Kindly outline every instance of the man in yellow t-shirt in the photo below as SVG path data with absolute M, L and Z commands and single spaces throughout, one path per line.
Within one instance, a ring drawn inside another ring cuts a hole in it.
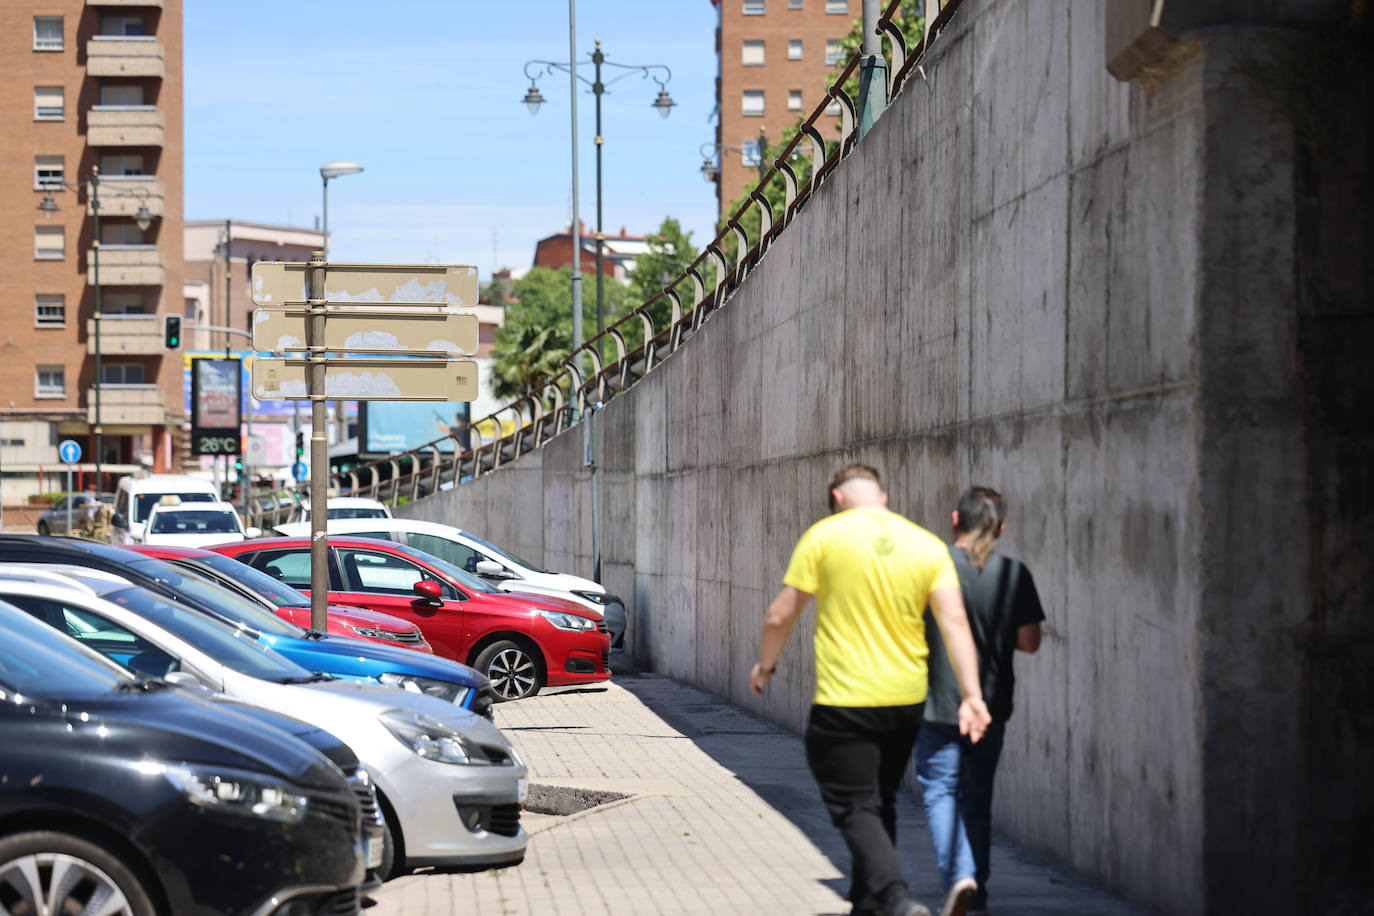
M 958 713 L 960 731 L 977 742 L 991 720 L 981 694 L 975 650 L 956 573 L 945 544 L 939 538 L 887 509 L 887 498 L 875 469 L 857 464 L 840 469 L 829 485 L 831 516 L 811 526 L 796 545 L 780 591 L 768 610 L 762 630 L 760 659 L 751 672 L 750 688 L 761 697 L 794 625 L 814 594 L 818 605 L 814 644 L 817 685 L 805 736 L 807 759 L 827 808 L 851 852 L 853 875 L 849 896 L 855 916 L 929 916 L 929 911 L 910 897 L 895 850 L 895 794 L 919 731 L 927 682 L 923 613 L 928 604 L 941 632 L 960 685 L 962 700 Z

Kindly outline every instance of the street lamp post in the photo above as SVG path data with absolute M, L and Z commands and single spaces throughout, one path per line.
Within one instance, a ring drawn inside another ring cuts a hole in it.
M 746 148 L 717 144 L 708 142 L 701 145 L 699 153 L 704 158 L 699 171 L 706 182 L 713 183 L 719 180 L 721 175 L 720 165 L 715 161 L 715 155 L 727 152 L 747 152 Z M 755 163 L 758 174 L 758 180 L 761 184 L 769 169 L 766 155 L 768 144 L 765 127 L 760 126 L 758 138 L 757 162 Z
M 330 179 L 364 171 L 363 166 L 357 162 L 344 160 L 336 160 L 325 163 L 319 170 L 322 180 L 322 248 L 326 263 L 329 258 L 328 211 L 328 183 Z M 334 401 L 334 410 L 337 434 L 335 442 L 342 442 L 346 435 L 346 419 L 343 415 L 343 401 Z M 312 291 L 312 297 L 324 298 L 324 291 Z
M 97 492 L 102 491 L 103 435 L 101 412 L 101 391 L 103 380 L 101 340 L 102 298 L 99 271 L 100 235 L 100 175 L 98 166 L 93 166 L 88 181 L 87 191 L 93 219 L 92 262 L 92 283 L 94 295 L 94 356 L 95 360 L 94 407 L 94 461 Z M 113 195 L 138 197 L 144 201 L 135 214 L 135 223 L 141 231 L 146 231 L 154 218 L 146 205 L 148 193 L 126 190 Z M 60 209 L 52 193 L 47 193 L 37 207 L 48 218 Z M 58 190 L 80 191 L 80 186 L 63 182 Z
M 653 78 L 660 90 L 651 105 L 665 119 L 675 104 L 665 87 L 671 79 L 671 70 L 662 64 L 628 65 L 606 60 L 598 38 L 591 58 L 594 68 L 594 79 L 590 81 L 578 76 L 575 29 L 575 0 L 569 0 L 570 36 L 570 61 L 566 63 L 538 60 L 527 61 L 524 74 L 532 82 L 523 100 L 531 115 L 535 115 L 544 100 L 536 82 L 540 67 L 545 74 L 560 70 L 569 74 L 572 91 L 573 247 L 573 291 L 574 351 L 582 344 L 581 275 L 580 269 L 582 256 L 579 220 L 577 210 L 577 116 L 576 85 L 579 80 L 590 87 L 595 99 L 596 201 L 596 311 L 598 352 L 602 344 L 600 337 L 604 330 L 604 248 L 602 174 L 602 152 L 604 144 L 601 121 L 601 100 L 609 85 L 637 73 L 643 78 Z M 600 516 L 598 465 L 593 456 L 595 436 L 595 405 L 584 424 L 584 456 L 591 475 L 592 501 L 593 581 L 601 581 Z M 602 79 L 603 65 L 625 71 L 606 82 Z M 655 71 L 662 71 L 664 75 L 661 80 Z

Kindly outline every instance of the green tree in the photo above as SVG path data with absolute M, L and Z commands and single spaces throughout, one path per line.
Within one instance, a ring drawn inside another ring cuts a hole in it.
M 571 350 L 570 338 L 561 327 L 551 326 L 540 328 L 531 324 L 507 325 L 498 332 L 496 346 L 493 351 L 492 384 L 493 395 L 503 400 L 511 401 L 540 389 L 558 374 L 560 364 L 567 358 Z
M 635 265 L 629 276 L 629 304 L 623 315 L 657 295 L 696 260 L 700 252 L 691 242 L 691 233 L 683 230 L 679 221 L 671 217 L 665 217 L 655 233 L 647 237 L 649 251 L 636 258 Z M 650 306 L 649 313 L 656 331 L 662 331 L 671 321 L 671 303 L 664 297 Z M 636 320 L 624 324 L 621 328 L 628 350 L 634 350 L 643 343 L 643 324 Z M 683 311 L 691 307 L 693 288 L 689 281 L 679 286 L 678 292 L 683 301 Z

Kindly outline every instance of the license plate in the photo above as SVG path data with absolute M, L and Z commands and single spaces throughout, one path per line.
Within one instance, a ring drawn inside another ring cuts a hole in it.
M 365 848 L 367 868 L 371 869 L 379 867 L 382 863 L 383 859 L 383 840 L 379 837 L 374 838 L 367 838 L 365 842 Z
M 523 804 L 527 798 L 529 783 L 527 778 L 519 778 L 517 782 L 517 790 L 518 802 Z

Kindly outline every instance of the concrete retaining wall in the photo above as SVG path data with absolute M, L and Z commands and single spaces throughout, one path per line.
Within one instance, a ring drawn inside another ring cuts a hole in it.
M 1011 502 L 1005 548 L 1033 569 L 1049 617 L 1042 650 L 1018 663 L 1018 698 L 998 785 L 997 824 L 1020 841 L 1061 859 L 1129 898 L 1173 913 L 1238 912 L 1252 905 L 1300 911 L 1300 797 L 1277 788 L 1303 774 L 1303 695 L 1295 687 L 1306 656 L 1293 631 L 1311 611 L 1305 462 L 1294 343 L 1294 138 L 1277 102 L 1238 76 L 1264 38 L 1248 28 L 1195 34 L 1178 69 L 1150 89 L 1116 82 L 1104 69 L 1104 4 L 967 2 L 906 91 L 776 243 L 731 301 L 685 347 L 597 416 L 605 585 L 630 600 L 632 651 L 639 661 L 801 730 L 813 687 L 810 613 L 798 629 L 764 701 L 748 695 L 746 677 L 757 655 L 759 624 L 797 536 L 826 511 L 824 483 L 838 465 L 860 459 L 883 470 L 894 509 L 945 536 L 956 493 L 975 481 L 999 487 Z M 589 574 L 591 492 L 578 429 L 498 472 L 402 510 L 403 514 L 461 524 L 557 568 Z

